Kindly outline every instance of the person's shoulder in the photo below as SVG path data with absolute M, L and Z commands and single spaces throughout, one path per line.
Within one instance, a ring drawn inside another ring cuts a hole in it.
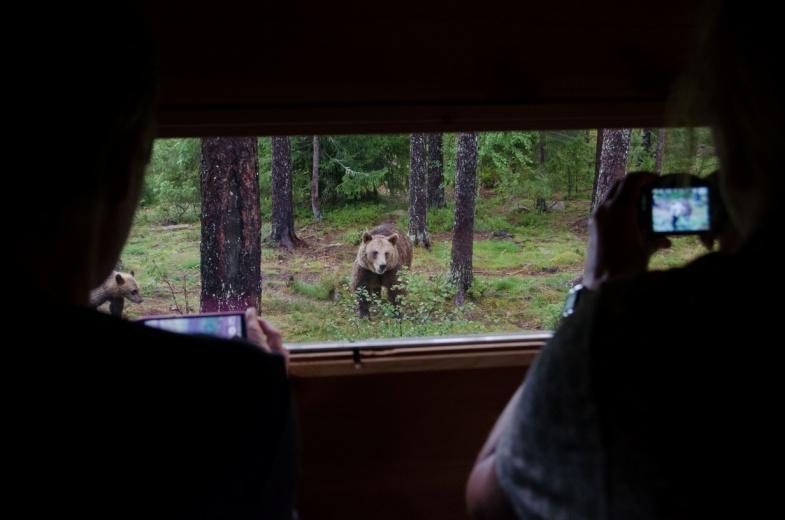
M 626 315 L 645 316 L 647 311 L 662 311 L 711 299 L 722 279 L 732 269 L 735 263 L 733 257 L 717 253 L 711 253 L 700 257 L 684 266 L 663 270 L 649 271 L 640 275 L 613 280 L 606 283 L 597 291 L 595 301 L 599 311 L 616 319 Z

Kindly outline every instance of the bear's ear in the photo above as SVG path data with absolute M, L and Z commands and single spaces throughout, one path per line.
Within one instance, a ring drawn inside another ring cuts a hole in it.
M 115 280 L 118 285 L 122 285 L 126 282 L 120 273 L 117 273 L 115 276 Z
M 131 270 L 130 273 L 131 276 L 134 277 L 135 277 L 135 274 L 133 270 Z
M 367 243 L 372 240 L 372 235 L 368 232 L 367 231 L 363 233 L 362 238 L 363 243 Z
M 386 238 L 392 245 L 395 245 L 398 238 L 398 234 L 397 233 L 394 233 Z

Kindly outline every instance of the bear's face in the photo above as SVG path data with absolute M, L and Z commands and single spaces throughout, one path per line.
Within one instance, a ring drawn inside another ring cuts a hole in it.
M 143 300 L 140 293 L 138 284 L 134 278 L 134 274 L 132 271 L 130 274 L 117 272 L 115 275 L 115 280 L 119 292 L 122 297 L 126 298 L 135 303 L 142 303 Z
M 373 236 L 365 232 L 362 239 L 364 248 L 362 256 L 364 260 L 365 268 L 377 274 L 383 274 L 387 271 L 399 267 L 399 258 L 396 243 L 399 237 L 395 233 L 389 236 L 385 236 L 377 235 Z

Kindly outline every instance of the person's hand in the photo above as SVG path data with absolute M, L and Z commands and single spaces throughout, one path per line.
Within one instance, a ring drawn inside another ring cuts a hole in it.
M 671 247 L 668 238 L 647 236 L 641 231 L 638 221 L 638 210 L 643 188 L 656 180 L 657 175 L 649 173 L 631 173 L 621 180 L 616 182 L 609 192 L 607 198 L 595 210 L 590 220 L 588 248 L 582 285 L 590 289 L 596 289 L 607 280 L 619 277 L 636 275 L 646 271 L 651 255 L 659 249 Z
M 719 251 L 727 253 L 735 251 L 741 242 L 740 236 L 736 230 L 734 225 L 721 198 L 721 192 L 719 186 L 719 171 L 715 171 L 706 177 L 705 181 L 709 183 L 712 188 L 711 193 L 713 197 L 717 197 L 717 201 L 713 203 L 716 209 L 712 209 L 712 230 L 699 235 L 700 240 L 705 247 L 710 251 L 714 250 L 715 241 L 719 243 Z
M 736 250 L 740 241 L 738 234 L 729 222 L 725 222 L 723 227 L 719 230 L 700 234 L 699 239 L 708 251 L 714 251 L 716 241 L 719 244 L 718 251 L 728 253 Z
M 251 307 L 246 310 L 245 315 L 247 338 L 248 341 L 257 345 L 267 352 L 283 355 L 288 369 L 289 356 L 288 351 L 283 345 L 282 336 L 281 332 L 268 323 L 267 321 L 259 317 L 255 308 Z
M 699 234 L 699 240 L 708 251 L 713 251 L 715 242 L 717 239 L 716 234 L 709 232 Z

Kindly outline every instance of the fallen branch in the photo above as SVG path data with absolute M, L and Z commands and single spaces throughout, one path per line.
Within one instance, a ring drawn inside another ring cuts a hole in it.
M 183 313 L 178 304 L 176 298 L 174 290 L 171 284 L 168 279 L 164 276 L 164 281 L 167 285 L 169 287 L 174 304 L 175 308 L 178 313 L 182 315 Z
M 177 225 L 172 225 L 160 226 L 154 229 L 158 230 L 167 230 L 165 231 L 171 230 L 186 229 L 192 227 L 191 224 L 181 224 Z
M 185 313 L 188 314 L 190 313 L 189 305 L 188 301 L 187 284 L 187 275 L 183 275 L 183 287 L 185 303 Z

